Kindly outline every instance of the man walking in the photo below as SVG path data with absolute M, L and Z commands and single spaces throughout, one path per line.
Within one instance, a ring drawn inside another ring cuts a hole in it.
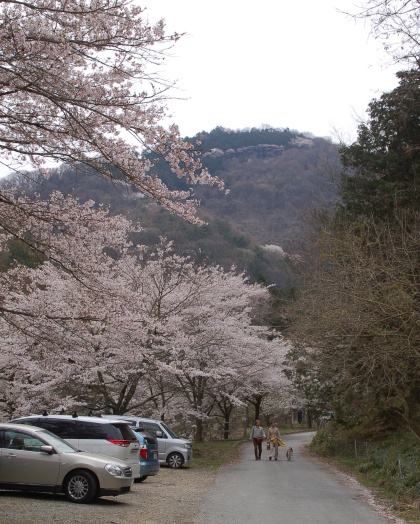
M 278 460 L 278 454 L 279 440 L 281 440 L 281 436 L 279 430 L 275 424 L 273 419 L 267 433 L 267 440 L 270 444 L 270 451 L 269 460 L 273 460 L 272 459 L 274 455 L 274 460 Z
M 251 430 L 250 439 L 253 441 L 255 457 L 255 460 L 261 460 L 262 448 L 262 443 L 266 436 L 263 429 L 260 425 L 260 421 L 256 420 L 254 425 Z

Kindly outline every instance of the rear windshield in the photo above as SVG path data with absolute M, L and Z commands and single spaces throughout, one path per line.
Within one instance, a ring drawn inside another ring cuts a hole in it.
M 145 431 L 140 431 L 137 429 L 132 429 L 138 434 L 142 436 L 146 444 L 152 444 L 156 445 L 158 443 L 156 438 L 150 433 Z
M 95 422 L 88 422 L 84 421 L 79 423 L 79 438 L 82 439 L 116 440 L 136 440 L 135 436 L 127 423 L 115 423 L 103 424 Z
M 137 441 L 137 440 L 133 432 L 128 423 L 127 424 L 119 423 L 111 423 L 111 425 L 119 436 L 117 437 L 118 439 L 127 440 L 133 440 Z

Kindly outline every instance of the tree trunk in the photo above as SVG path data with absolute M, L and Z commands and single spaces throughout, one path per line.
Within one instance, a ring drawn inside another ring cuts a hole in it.
M 195 440 L 200 443 L 203 442 L 203 422 L 201 418 L 199 417 L 195 417 L 195 423 L 196 427 L 195 434 Z
M 256 396 L 255 399 L 255 420 L 259 420 L 260 419 L 260 415 L 262 400 L 262 396 Z
M 312 427 L 313 420 L 312 415 L 312 414 L 311 410 L 308 410 L 307 413 L 307 426 L 310 430 Z
M 226 413 L 224 419 L 223 438 L 224 440 L 228 440 L 229 438 L 229 434 L 230 418 L 230 414 L 228 413 Z

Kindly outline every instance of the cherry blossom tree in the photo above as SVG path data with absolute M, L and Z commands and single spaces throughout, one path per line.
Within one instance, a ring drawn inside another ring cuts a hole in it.
M 273 337 L 264 327 L 256 339 L 256 333 L 252 333 L 248 345 L 242 344 L 238 350 L 230 356 L 234 359 L 237 373 L 218 385 L 211 393 L 216 407 L 223 419 L 223 435 L 225 439 L 229 438 L 231 416 L 236 408 L 246 406 L 251 399 L 259 398 L 264 399 L 264 410 L 267 411 L 267 399 L 274 398 L 278 404 L 280 398 L 289 398 L 289 382 L 284 372 L 284 362 L 288 349 L 288 343 L 281 337 Z
M 36 387 L 39 403 L 52 396 L 52 392 L 64 383 L 70 383 L 75 372 L 82 376 L 89 346 L 94 350 L 96 368 L 100 365 L 100 357 L 107 359 L 106 350 L 112 352 L 112 340 L 115 345 L 121 343 L 122 332 L 111 329 L 111 320 L 117 322 L 126 296 L 116 285 L 115 271 L 119 258 L 129 255 L 130 242 L 127 235 L 138 228 L 122 217 L 110 217 L 105 210 L 95 209 L 91 202 L 79 207 L 71 197 L 64 198 L 57 193 L 50 202 L 39 203 L 41 213 L 49 212 L 50 220 L 42 223 L 45 227 L 37 232 L 42 240 L 48 259 L 35 269 L 20 266 L 0 274 L 0 287 L 2 295 L 1 314 L 1 326 L 5 333 L 3 340 L 12 339 L 19 351 L 14 351 L 13 358 L 9 358 L 10 341 L 1 346 L 4 362 L 2 367 L 4 380 L 20 382 L 22 387 L 13 386 L 24 396 L 30 390 L 27 396 L 32 397 Z M 104 351 L 98 351 L 101 344 L 106 346 Z M 56 213 L 60 220 L 54 221 Z M 136 336 L 130 335 L 134 342 Z
M 39 265 L 33 269 L 17 265 L 0 276 L 0 333 L 0 379 L 5 387 L 0 400 L 7 414 L 75 404 L 121 413 L 150 403 L 162 416 L 176 402 L 200 423 L 217 400 L 214 391 L 223 387 L 231 402 L 240 402 L 238 394 L 228 386 L 240 382 L 251 369 L 258 351 L 262 358 L 267 332 L 252 324 L 251 303 L 267 291 L 247 283 L 244 275 L 194 265 L 188 258 L 175 256 L 164 242 L 154 253 L 130 244 L 128 235 L 138 227 L 121 217 L 109 217 L 107 210 L 54 193 L 48 201 L 28 198 L 13 187 L 0 189 L 0 248 L 6 249 L 9 241 L 16 238 L 35 253 Z M 224 185 L 202 168 L 196 146 L 181 139 L 177 125 L 162 126 L 168 116 L 165 104 L 174 86 L 160 77 L 159 66 L 181 35 L 166 35 L 164 20 L 149 25 L 143 9 L 127 0 L 38 0 L 31 2 L 13 0 L 0 2 L 0 162 L 10 170 L 25 176 L 29 167 L 48 177 L 49 162 L 66 164 L 82 173 L 88 171 L 131 187 L 192 223 L 198 223 L 192 191 L 171 191 L 153 172 L 157 158 L 166 162 L 177 177 L 186 179 L 188 184 Z
M 249 285 L 244 275 L 224 271 L 220 268 L 198 266 L 186 257 L 175 255 L 166 241 L 152 251 L 139 247 L 134 251 L 127 251 L 128 243 L 123 234 L 130 231 L 129 222 L 104 215 L 101 220 L 109 221 L 109 236 L 103 243 L 99 233 L 95 244 L 96 222 L 92 221 L 92 230 L 80 228 L 76 242 L 80 276 L 94 271 L 93 286 L 89 287 L 60 266 L 47 261 L 35 269 L 19 267 L 8 272 L 15 286 L 4 289 L 4 308 L 1 326 L 5 334 L 0 349 L 4 365 L 0 370 L 0 378 L 9 384 L 9 394 L 4 393 L 3 408 L 8 414 L 72 406 L 120 414 L 153 409 L 155 417 L 182 415 L 194 420 L 198 439 L 202 439 L 203 421 L 210 416 L 213 408 L 228 399 L 233 406 L 243 403 L 244 394 L 253 391 L 256 376 L 272 362 L 274 343 L 268 341 L 268 330 L 252 324 L 252 307 L 256 300 L 266 299 L 267 291 L 262 287 Z M 19 358 L 7 358 L 10 338 L 19 349 Z M 123 229 L 118 236 L 113 234 L 112 226 Z M 98 249 L 93 250 L 90 243 L 86 244 L 88 237 Z
M 151 283 L 145 296 L 151 297 L 155 315 L 161 321 L 158 329 L 177 336 L 169 338 L 169 343 L 162 347 L 161 369 L 175 378 L 179 394 L 188 404 L 187 414 L 193 417 L 196 429 L 195 438 L 200 441 L 203 437 L 203 423 L 217 408 L 226 407 L 224 415 L 227 420 L 233 406 L 243 404 L 244 391 L 252 391 L 252 378 L 273 362 L 275 343 L 268 343 L 269 330 L 253 324 L 252 308 L 258 300 L 268 300 L 268 291 L 261 286 L 249 285 L 244 274 L 237 275 L 234 270 L 227 272 L 217 267 L 201 267 L 162 249 L 154 264 L 147 267 L 148 277 L 146 281 Z
M 166 35 L 164 19 L 150 25 L 144 9 L 126 0 L 39 0 L 32 2 L 11 0 L 0 2 L 0 163 L 12 172 L 25 174 L 26 169 L 35 168 L 47 177 L 49 162 L 63 163 L 81 172 L 92 171 L 103 177 L 125 183 L 158 202 L 168 210 L 196 223 L 201 222 L 195 215 L 195 201 L 191 199 L 192 191 L 171 191 L 153 172 L 154 161 L 159 158 L 166 162 L 177 177 L 184 177 L 189 184 L 214 184 L 222 186 L 221 182 L 202 169 L 196 146 L 181 139 L 177 125 L 170 125 L 167 130 L 162 124 L 167 115 L 165 103 L 170 96 L 172 85 L 159 76 L 159 66 L 181 35 Z M 46 238 L 38 233 L 48 227 L 43 223 L 50 221 L 61 230 L 66 229 L 69 210 L 60 215 L 53 198 L 51 205 L 34 203 L 11 190 L 0 189 L 0 240 L 14 237 L 42 252 L 42 258 L 51 253 L 43 249 Z

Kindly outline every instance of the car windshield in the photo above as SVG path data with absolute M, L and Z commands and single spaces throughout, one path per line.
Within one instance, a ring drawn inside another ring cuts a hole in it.
M 36 433 L 42 438 L 47 441 L 49 445 L 51 445 L 56 448 L 63 452 L 70 453 L 74 453 L 79 451 L 79 450 L 67 442 L 47 430 L 42 430 Z
M 177 434 L 173 433 L 175 432 L 169 428 L 165 423 L 161 422 L 160 423 L 161 425 L 170 436 L 172 438 L 179 438 Z

